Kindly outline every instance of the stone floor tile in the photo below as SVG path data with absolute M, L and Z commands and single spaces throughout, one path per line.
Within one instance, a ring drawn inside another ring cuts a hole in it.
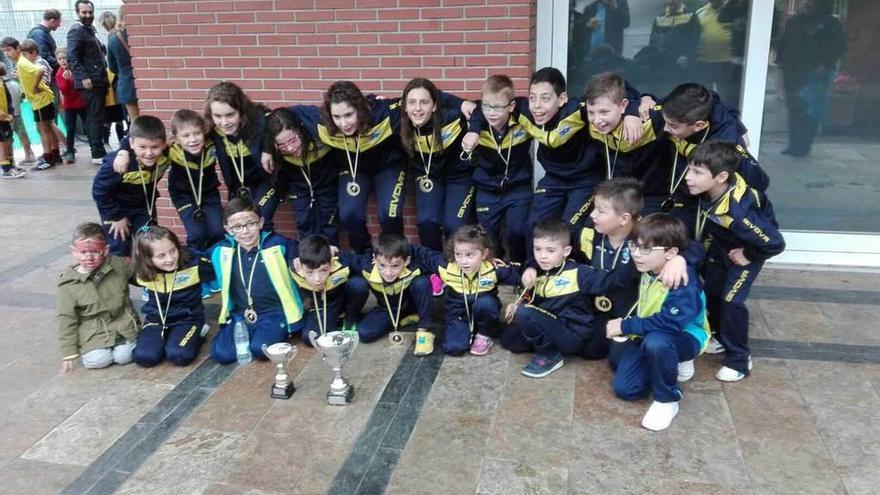
M 665 480 L 661 480 L 657 491 L 657 495 L 748 495 L 754 493 L 750 489 L 743 487 L 731 487 L 708 483 L 703 483 L 691 481 Z
M 880 307 L 868 305 L 849 304 L 821 303 L 817 306 L 828 322 L 834 337 L 830 342 L 865 345 L 880 345 L 880 334 L 877 330 L 877 323 L 880 319 Z
M 424 406 L 430 409 L 439 408 L 462 411 L 491 413 L 497 408 L 504 385 L 512 372 L 508 359 L 490 358 L 486 356 L 467 356 L 459 358 L 446 357 Z
M 82 472 L 82 467 L 66 464 L 59 464 L 35 460 L 16 459 L 10 462 L 0 465 L 0 493 L 9 494 L 51 494 L 58 493 Z
M 543 494 L 552 495 L 564 493 L 567 481 L 568 470 L 564 467 L 553 467 L 543 466 L 539 468 L 528 462 L 503 460 L 487 457 L 482 464 L 479 481 L 476 492 L 479 495 L 539 495 Z
M 271 492 L 288 493 L 296 484 L 304 472 L 311 464 L 310 454 L 311 450 L 309 437 L 295 431 L 284 433 L 257 430 L 253 434 L 239 442 L 227 453 L 222 473 L 218 473 L 214 480 L 219 482 L 232 484 Z
M 185 423 L 185 427 L 214 429 L 222 431 L 245 433 L 254 429 L 276 400 L 270 397 L 271 386 L 274 382 L 275 366 L 267 361 L 254 361 L 246 365 L 238 367 L 219 389 L 202 404 Z M 295 400 L 297 393 L 294 393 L 290 400 Z
M 342 444 L 323 440 L 309 440 L 310 449 L 306 456 L 297 461 L 301 467 L 298 479 L 289 489 L 280 493 L 300 495 L 310 495 L 327 493 L 333 481 L 336 474 L 340 469 L 350 453 L 351 445 Z
M 122 434 L 160 400 L 171 388 L 171 386 L 131 380 L 120 380 L 112 393 L 96 397 L 88 402 L 29 449 L 21 458 L 25 459 L 67 464 L 87 465 L 93 461 Z
M 758 304 L 765 317 L 770 335 L 775 339 L 782 340 L 821 342 L 832 342 L 835 336 L 829 321 L 824 316 L 816 303 L 790 301 L 766 300 L 760 300 Z
M 290 492 L 272 492 L 244 487 L 239 485 L 219 483 L 213 483 L 208 486 L 204 487 L 201 492 L 197 492 L 198 495 L 284 495 Z

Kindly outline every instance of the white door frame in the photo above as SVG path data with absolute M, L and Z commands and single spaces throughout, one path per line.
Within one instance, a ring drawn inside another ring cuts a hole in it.
M 782 230 L 787 244 L 786 251 L 769 262 L 776 264 L 821 265 L 857 267 L 880 267 L 880 233 L 860 233 Z M 751 1 L 749 29 L 746 46 L 743 78 L 742 119 L 749 131 L 749 150 L 759 157 L 772 26 L 774 2 L 763 0 Z M 567 74 L 569 0 L 538 0 L 536 26 L 536 67 L 554 66 Z

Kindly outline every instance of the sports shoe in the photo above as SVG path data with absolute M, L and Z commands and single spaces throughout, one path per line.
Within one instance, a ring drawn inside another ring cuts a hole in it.
M 66 164 L 72 164 L 76 162 L 75 152 L 71 151 L 66 151 L 62 156 L 63 159 Z
M 434 345 L 434 334 L 428 331 L 419 329 L 416 333 L 416 342 L 414 351 L 414 355 L 419 356 L 426 356 L 433 353 Z
M 470 348 L 470 354 L 479 356 L 486 355 L 494 344 L 494 340 L 492 338 L 478 333 L 475 337 L 473 342 Z
M 563 366 L 564 362 L 563 356 L 559 353 L 555 353 L 555 355 L 547 356 L 539 354 L 535 354 L 530 362 L 522 369 L 521 373 L 526 376 L 534 378 L 541 378 L 550 374 Z
M 357 333 L 357 323 L 344 321 L 342 326 L 340 330 L 344 333 Z
M 693 360 L 689 360 L 678 363 L 678 376 L 677 378 L 678 382 L 686 382 L 693 378 L 695 373 L 694 362 Z
M 678 402 L 663 403 L 654 401 L 643 418 L 642 421 L 642 426 L 647 429 L 653 431 L 662 431 L 668 428 L 673 420 L 676 416 L 679 410 L 679 406 Z
M 200 336 L 203 338 L 209 333 L 211 328 L 209 324 L 205 323 L 201 328 L 200 332 Z
M 13 179 L 22 178 L 25 176 L 25 172 L 20 169 L 14 168 L 7 171 L 3 171 L 2 175 L 0 175 L 3 179 Z
M 720 381 L 727 382 L 736 382 L 740 381 L 746 377 L 746 374 L 734 369 L 730 368 L 726 366 L 722 366 L 719 370 L 716 375 L 716 379 Z M 748 361 L 748 370 L 751 371 L 753 367 L 752 359 L 750 355 Z
M 439 276 L 435 274 L 431 274 L 429 278 L 433 296 L 436 297 L 443 295 L 445 285 L 442 280 Z
M 403 317 L 400 321 L 398 325 L 399 328 L 417 324 L 420 320 L 419 314 L 411 314 Z
M 36 158 L 33 152 L 29 153 L 27 153 L 24 159 L 19 163 L 26 164 L 36 163 Z
M 103 158 L 94 158 L 94 156 L 91 160 L 91 163 L 94 165 L 101 165 L 103 162 Z
M 724 346 L 713 336 L 711 336 L 708 341 L 704 353 L 709 354 L 717 354 L 724 353 L 726 350 Z
M 48 161 L 41 157 L 37 161 L 36 165 L 33 168 L 33 170 L 40 171 L 48 170 L 49 169 L 54 168 L 55 164 L 51 161 Z

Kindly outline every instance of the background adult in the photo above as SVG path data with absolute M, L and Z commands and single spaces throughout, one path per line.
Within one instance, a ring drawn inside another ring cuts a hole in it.
M 138 101 L 134 79 L 127 32 L 124 21 L 124 5 L 120 5 L 115 29 L 108 30 L 107 60 L 110 69 L 116 76 L 115 88 L 117 101 L 124 105 L 130 120 L 137 118 L 139 111 Z
M 72 26 L 67 35 L 68 63 L 73 73 L 75 87 L 86 100 L 87 130 L 93 164 L 100 164 L 106 154 L 102 138 L 106 96 L 109 85 L 106 66 L 101 43 L 97 38 L 94 26 L 94 4 L 88 0 L 77 0 L 74 6 L 79 21 Z

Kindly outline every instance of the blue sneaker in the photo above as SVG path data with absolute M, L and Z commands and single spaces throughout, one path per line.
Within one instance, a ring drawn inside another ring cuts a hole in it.
M 564 360 L 561 354 L 557 352 L 553 355 L 549 356 L 539 354 L 535 354 L 530 362 L 522 369 L 521 373 L 526 376 L 534 378 L 541 378 L 550 374 L 560 368 L 564 365 Z

